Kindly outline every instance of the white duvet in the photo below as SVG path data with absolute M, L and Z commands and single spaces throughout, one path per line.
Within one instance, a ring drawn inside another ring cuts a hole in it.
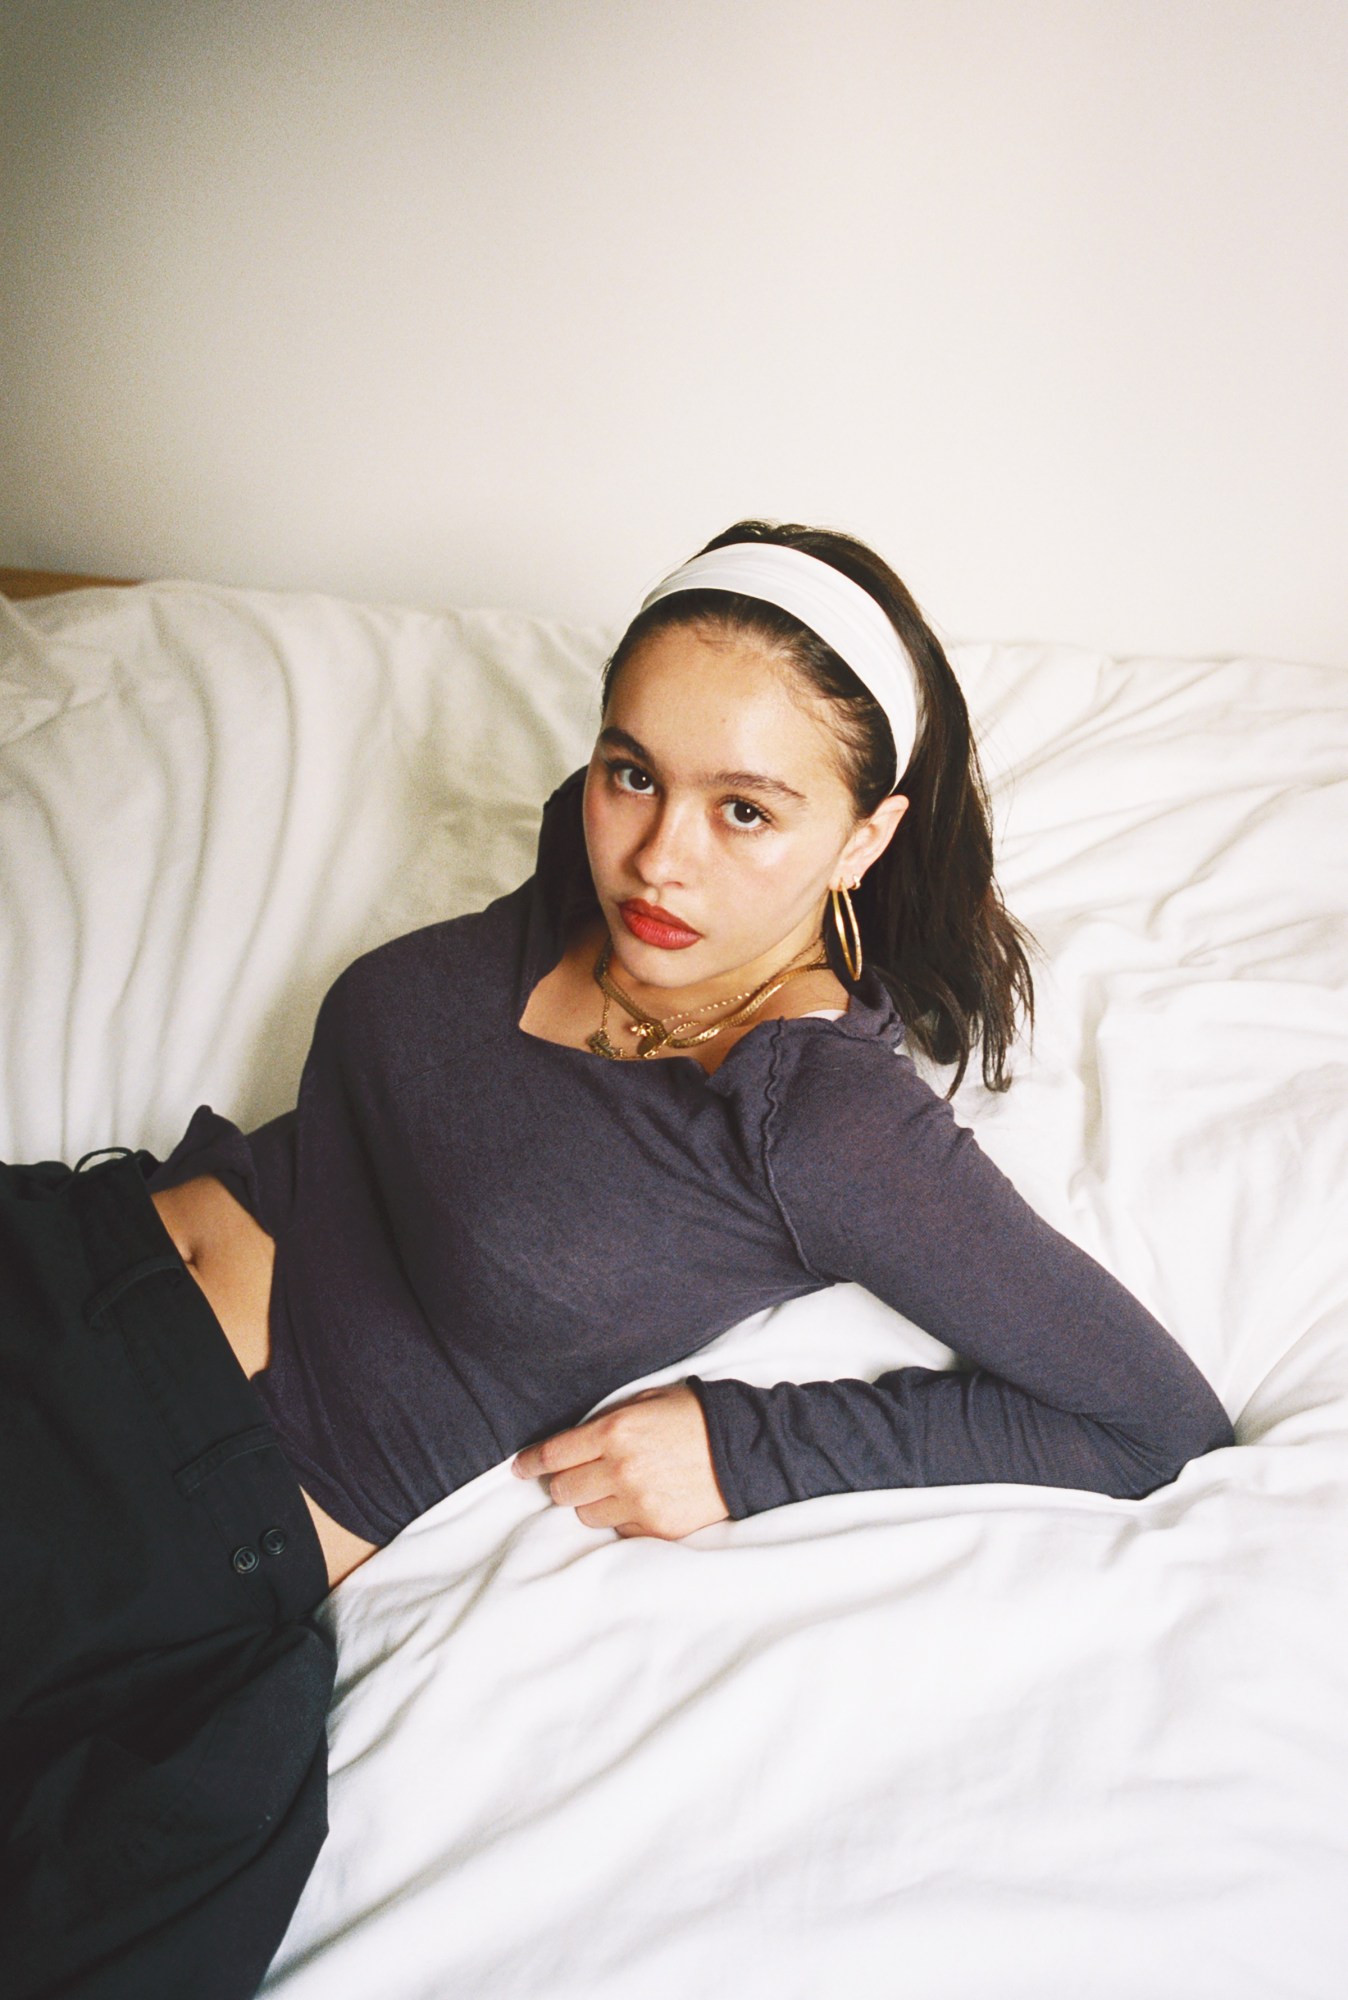
M 1004 1099 L 966 1086 L 956 1110 L 1039 1210 L 1117 1273 L 1185 1344 L 1223 1396 L 1240 1438 L 1143 1503 L 1011 1485 L 829 1496 L 666 1543 L 595 1532 L 501 1465 L 441 1503 L 349 1579 L 325 1606 L 339 1639 L 339 1693 L 331 1718 L 331 1833 L 264 1989 L 271 2000 L 691 2000 L 885 1995 L 961 2000 L 1344 2000 L 1348 1981 L 1348 675 L 1289 663 L 1117 661 L 1059 647 L 956 648 L 994 786 L 1004 894 L 1041 941 L 1039 1028 Z M 342 964 L 383 937 L 484 903 L 528 873 L 541 800 L 590 750 L 606 634 L 500 614 L 431 614 L 170 583 L 0 607 L 0 990 L 3 994 L 2 1156 L 68 1159 L 110 1141 L 168 1150 L 198 1101 L 252 1125 L 291 1103 L 319 997 Z M 759 1382 L 868 1374 L 940 1350 L 855 1286 L 758 1314 L 698 1353 L 697 1371 Z

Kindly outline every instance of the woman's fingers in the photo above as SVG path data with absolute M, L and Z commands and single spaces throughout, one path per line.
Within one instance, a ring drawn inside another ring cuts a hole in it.
M 605 1459 L 597 1459 L 591 1462 L 550 1475 L 549 1484 L 550 1498 L 557 1504 L 576 1506 L 579 1512 L 582 1505 L 612 1498 L 614 1485 L 611 1466 Z
M 623 1501 L 613 1496 L 607 1496 L 602 1500 L 577 1506 L 575 1510 L 578 1519 L 587 1526 L 594 1528 L 617 1528 L 626 1521 L 627 1509 Z
M 602 1454 L 603 1446 L 597 1427 L 601 1419 L 593 1419 L 588 1423 L 556 1434 L 519 1452 L 512 1462 L 512 1473 L 523 1478 L 534 1478 L 555 1473 L 575 1465 L 597 1459 Z

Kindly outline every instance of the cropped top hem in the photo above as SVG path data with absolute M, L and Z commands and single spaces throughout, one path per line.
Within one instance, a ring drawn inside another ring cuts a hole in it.
M 277 1427 L 273 1415 L 273 1427 L 276 1431 L 281 1450 L 303 1490 L 341 1527 L 380 1547 L 393 1536 L 379 1530 L 376 1524 L 364 1518 L 349 1494 L 331 1480 L 324 1468 L 316 1464 L 299 1443 Z M 253 1377 L 255 1389 L 261 1377 Z

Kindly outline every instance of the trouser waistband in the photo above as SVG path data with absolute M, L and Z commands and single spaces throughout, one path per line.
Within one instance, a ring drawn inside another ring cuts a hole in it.
M 326 1565 L 297 1478 L 209 1303 L 189 1272 L 152 1201 L 145 1181 L 159 1163 L 150 1152 L 108 1148 L 111 1159 L 88 1154 L 54 1191 L 70 1205 L 84 1251 L 90 1284 L 82 1311 L 94 1338 L 122 1337 L 131 1365 L 169 1443 L 174 1487 L 213 1519 L 233 1573 L 248 1582 L 265 1616 L 304 1617 L 328 1592 Z

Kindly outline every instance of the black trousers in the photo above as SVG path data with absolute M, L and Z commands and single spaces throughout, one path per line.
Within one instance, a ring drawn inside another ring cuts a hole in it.
M 266 1972 L 327 1831 L 325 1715 L 333 1683 L 332 1645 L 311 1615 L 328 1590 L 322 1553 L 297 1482 L 217 1321 L 163 1228 L 144 1183 L 155 1159 L 121 1150 L 79 1172 L 57 1163 L 0 1167 L 0 1992 L 6 2000 L 248 2000 Z

